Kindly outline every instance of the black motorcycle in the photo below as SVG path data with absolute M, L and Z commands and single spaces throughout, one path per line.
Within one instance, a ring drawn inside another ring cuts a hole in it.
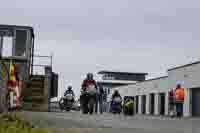
M 97 91 L 95 87 L 95 86 L 92 85 L 87 88 L 86 89 L 86 90 L 82 92 L 81 99 L 81 106 L 83 114 L 88 114 L 88 113 L 92 115 L 94 111 L 95 103 L 96 105 L 97 95 Z
M 61 111 L 66 110 L 64 111 L 68 111 L 67 112 L 71 110 L 74 103 L 74 98 L 72 94 L 67 94 L 66 96 L 62 97 L 59 101 L 59 106 Z

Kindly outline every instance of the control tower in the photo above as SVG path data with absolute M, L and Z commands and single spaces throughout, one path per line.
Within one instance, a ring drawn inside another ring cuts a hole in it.
M 33 71 L 33 65 L 32 67 L 33 62 L 34 44 L 34 32 L 32 27 L 26 26 L 5 25 L 4 25 L 0 25 L 0 54 L 1 60 L 2 60 L 8 65 L 10 62 L 11 61 L 16 64 L 16 68 L 19 73 L 22 80 L 28 80 Z

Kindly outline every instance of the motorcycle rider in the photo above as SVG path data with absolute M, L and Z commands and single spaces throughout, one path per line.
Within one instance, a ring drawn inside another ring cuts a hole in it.
M 64 96 L 66 96 L 68 94 L 72 94 L 73 98 L 72 102 L 74 102 L 74 99 L 75 95 L 73 89 L 72 91 L 72 86 L 68 86 L 68 89 L 65 91 Z
M 112 102 L 115 97 L 120 97 L 122 99 L 121 95 L 120 95 L 118 90 L 115 90 L 112 96 Z
M 85 80 L 83 82 L 81 86 L 81 92 L 85 92 L 87 88 L 88 87 L 90 86 L 88 85 L 94 85 L 97 90 L 98 90 L 98 88 L 96 82 L 93 78 L 93 74 L 92 73 L 88 73 Z M 87 105 L 86 105 L 88 100 L 87 97 L 86 98 L 84 94 L 82 94 L 80 98 L 82 106 L 83 110 L 84 109 L 83 113 L 87 113 L 86 109 L 85 111 Z M 94 105 L 96 105 L 95 107 L 95 111 L 97 114 L 97 103 Z M 95 101 L 97 102 L 97 95 Z
M 118 90 L 115 90 L 112 96 L 111 103 L 111 108 L 113 104 L 115 98 L 120 97 L 120 99 L 122 99 L 121 95 L 120 95 Z M 122 104 L 121 107 L 122 109 Z
M 101 85 L 97 85 L 99 86 L 99 94 L 98 98 L 99 102 L 99 110 L 101 114 L 104 112 L 104 104 L 105 98 L 104 100 L 105 96 L 104 98 L 105 94 L 105 92 L 102 86 Z
M 126 97 L 124 101 L 123 110 L 124 114 L 127 115 L 133 115 L 134 113 L 134 102 L 132 98 L 128 97 Z

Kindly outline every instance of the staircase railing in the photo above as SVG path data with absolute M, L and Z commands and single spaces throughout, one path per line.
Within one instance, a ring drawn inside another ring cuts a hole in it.
M 35 58 L 41 58 L 39 59 L 43 58 L 44 59 L 45 58 L 49 60 L 50 60 L 50 64 L 35 64 L 33 60 L 32 63 L 33 61 L 32 66 L 32 70 L 31 75 L 34 75 L 34 67 L 40 67 L 45 68 L 46 66 L 50 66 L 52 68 L 53 57 L 52 53 L 50 56 L 36 55 L 32 56 Z

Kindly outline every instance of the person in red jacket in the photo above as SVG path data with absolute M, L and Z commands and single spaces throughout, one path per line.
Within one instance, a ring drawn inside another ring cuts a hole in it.
M 97 85 L 95 80 L 93 78 L 93 74 L 92 73 L 88 73 L 86 78 L 87 79 L 83 80 L 83 82 L 81 86 L 82 91 L 85 91 L 88 86 L 90 85 L 94 85 L 97 90 Z
M 175 90 L 174 89 L 170 89 L 169 94 L 168 92 L 169 98 L 169 115 L 172 117 L 174 117 L 175 113 Z
M 84 80 L 83 81 L 81 85 L 81 92 L 85 92 L 86 90 L 89 86 L 90 85 L 94 85 L 97 90 L 98 90 L 97 84 L 95 80 L 93 78 L 93 74 L 92 73 L 88 73 L 86 79 Z M 80 98 L 82 107 L 83 110 L 84 108 L 83 114 L 84 113 L 86 113 L 88 112 L 84 110 L 86 109 L 84 109 L 87 103 L 87 99 L 84 94 L 85 93 L 83 93 Z M 98 109 L 98 102 L 97 98 L 98 100 L 98 96 L 97 94 L 96 98 L 95 102 L 96 100 L 95 109 L 95 113 L 97 113 Z

